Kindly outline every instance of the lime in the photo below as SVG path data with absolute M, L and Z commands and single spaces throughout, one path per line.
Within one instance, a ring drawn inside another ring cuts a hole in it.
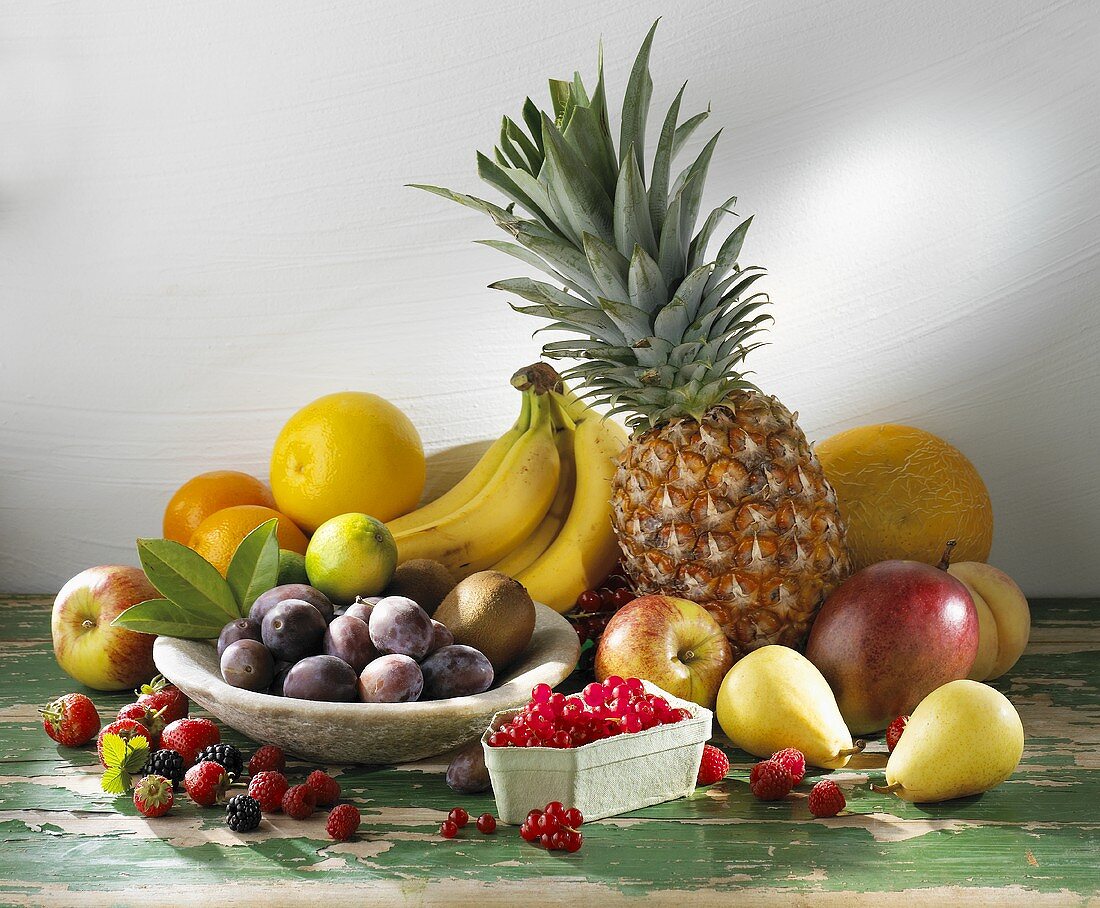
M 305 554 L 305 569 L 311 584 L 337 603 L 350 603 L 358 596 L 373 596 L 379 594 L 389 583 L 396 567 L 397 555 L 396 543 L 388 529 L 381 521 L 362 513 L 347 513 L 330 519 L 321 524 L 313 535 Z
M 278 585 L 293 584 L 309 584 L 303 555 L 286 549 L 279 550 Z

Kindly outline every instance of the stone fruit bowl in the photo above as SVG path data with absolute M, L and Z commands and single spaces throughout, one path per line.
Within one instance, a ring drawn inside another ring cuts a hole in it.
M 299 757 L 323 763 L 389 764 L 416 760 L 442 753 L 480 736 L 495 713 L 526 704 L 533 686 L 541 682 L 554 686 L 571 674 L 580 655 L 577 633 L 563 617 L 545 605 L 536 603 L 536 622 L 531 642 L 519 659 L 488 691 L 469 697 L 396 704 L 314 702 L 247 691 L 230 686 L 222 680 L 214 643 L 158 636 L 154 646 L 154 660 L 159 671 L 189 697 L 227 725 L 258 742 L 274 744 Z

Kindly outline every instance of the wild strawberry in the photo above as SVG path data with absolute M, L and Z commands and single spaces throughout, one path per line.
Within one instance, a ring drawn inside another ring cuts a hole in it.
M 174 801 L 173 785 L 171 780 L 159 775 L 145 775 L 138 783 L 134 790 L 133 799 L 135 806 L 140 813 L 147 817 L 155 817 L 164 816 L 173 805 Z
M 308 819 L 312 814 L 316 806 L 316 796 L 311 786 L 301 784 L 289 788 L 284 795 L 281 806 L 284 814 L 293 819 L 300 820 Z
M 314 791 L 317 806 L 330 806 L 334 804 L 341 794 L 341 786 L 331 777 L 320 770 L 315 770 L 307 777 L 306 784 Z
M 224 795 L 230 784 L 229 775 L 220 764 L 210 761 L 205 761 L 192 766 L 184 775 L 184 787 L 188 795 L 193 801 L 201 806 L 208 807 L 223 799 Z
M 766 760 L 758 764 L 754 769 L 756 777 L 750 784 L 751 790 L 757 799 L 765 801 L 773 801 L 782 799 L 790 792 L 793 786 L 793 781 L 789 769 L 779 762 L 772 760 Z
M 283 750 L 273 745 L 264 745 L 257 750 L 248 762 L 248 771 L 250 776 L 254 776 L 263 771 L 275 771 L 281 773 L 285 772 L 286 766 L 286 760 Z
M 771 760 L 778 762 L 787 768 L 791 775 L 793 787 L 799 785 L 805 776 L 806 768 L 806 761 L 803 753 L 795 748 L 785 748 L 772 755 Z
M 815 784 L 809 795 L 809 810 L 816 817 L 824 818 L 836 816 L 847 805 L 843 794 L 839 788 L 832 780 L 824 779 Z
M 93 703 L 87 696 L 77 693 L 65 695 L 54 700 L 41 710 L 44 731 L 51 739 L 64 746 L 71 747 L 81 746 L 95 737 L 101 725 L 101 719 Z
M 136 691 L 138 703 L 145 706 L 155 712 L 159 712 L 165 724 L 173 722 L 187 717 L 189 712 L 189 700 L 178 688 L 171 684 L 162 676 L 158 675 L 149 682 Z
M 722 780 L 725 776 L 729 769 L 729 760 L 722 750 L 712 745 L 708 744 L 705 746 L 697 777 L 697 785 L 705 786 L 710 785 Z
M 194 764 L 200 751 L 209 746 L 220 743 L 220 731 L 211 720 L 203 718 L 184 718 L 172 722 L 161 733 L 161 747 L 174 750 L 181 754 L 187 767 Z
M 886 741 L 889 752 L 893 752 L 899 740 L 907 725 L 909 718 L 908 714 L 897 717 L 891 722 L 886 731 Z
M 361 821 L 360 813 L 353 805 L 343 804 L 334 808 L 329 814 L 326 824 L 326 831 L 331 838 L 337 841 L 345 841 L 352 837 L 360 825 Z
M 282 773 L 271 770 L 264 770 L 252 776 L 248 784 L 247 793 L 259 803 L 262 811 L 266 813 L 274 813 L 280 810 L 283 797 L 289 788 L 289 784 L 286 778 Z
M 103 739 L 106 734 L 116 734 L 125 742 L 137 737 L 144 737 L 148 743 L 148 749 L 150 753 L 155 749 L 152 734 L 143 724 L 130 719 L 121 719 L 111 723 L 100 731 L 97 740 L 97 751 L 100 762 L 106 769 L 107 765 L 103 753 Z
M 154 744 L 158 743 L 161 734 L 166 724 L 162 716 L 145 705 L 135 702 L 122 707 L 119 711 L 117 719 L 130 719 L 146 726 L 154 737 Z

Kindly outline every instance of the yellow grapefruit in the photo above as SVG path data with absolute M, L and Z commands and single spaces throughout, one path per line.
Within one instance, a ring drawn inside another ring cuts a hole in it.
M 384 523 L 413 509 L 419 502 L 426 476 L 425 459 L 419 435 L 410 420 L 395 406 L 377 395 L 363 392 L 342 392 L 324 396 L 303 407 L 288 420 L 276 440 L 271 462 L 270 482 L 279 509 L 310 533 L 327 520 L 349 512 L 369 513 Z
M 958 540 L 951 558 L 956 561 L 985 561 L 989 555 L 993 531 L 992 505 L 986 488 L 974 465 L 957 449 L 939 437 L 917 428 L 891 424 L 875 424 L 840 432 L 815 447 L 826 476 L 836 492 L 841 513 L 847 525 L 847 541 L 854 571 L 882 560 L 907 559 L 937 564 L 949 539 Z

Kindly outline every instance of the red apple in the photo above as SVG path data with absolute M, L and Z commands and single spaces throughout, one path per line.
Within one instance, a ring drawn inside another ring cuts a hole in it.
M 52 616 L 52 634 L 55 657 L 61 668 L 78 681 L 92 688 L 105 691 L 131 689 L 155 674 L 152 652 L 155 636 L 111 626 L 112 619 L 131 606 L 160 596 L 141 569 L 129 566 L 111 565 L 90 568 L 77 575 L 65 584 L 55 599 Z
M 676 696 L 713 709 L 723 679 L 733 662 L 731 647 L 721 627 L 705 608 L 689 600 L 650 594 L 634 600 L 615 613 L 605 628 L 595 656 L 595 675 L 601 681 L 612 675 L 647 680 Z
M 966 677 L 979 650 L 979 618 L 967 586 L 941 568 L 913 561 L 895 560 L 876 563 L 852 575 L 826 600 L 815 619 L 806 647 L 806 657 L 820 670 L 831 687 L 845 721 L 853 734 L 864 734 L 884 729 L 896 716 L 909 714 L 926 695 L 943 684 Z

